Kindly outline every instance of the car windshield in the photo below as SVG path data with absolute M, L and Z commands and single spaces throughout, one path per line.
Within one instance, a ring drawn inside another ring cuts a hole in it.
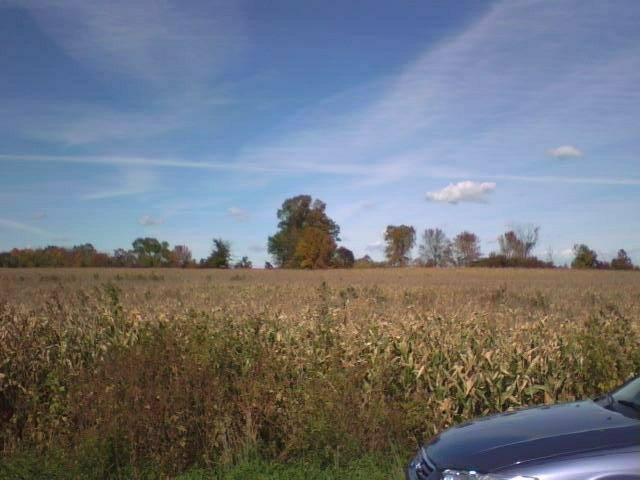
M 640 377 L 637 377 L 614 392 L 611 395 L 613 399 L 616 403 L 633 410 L 638 414 L 640 414 Z

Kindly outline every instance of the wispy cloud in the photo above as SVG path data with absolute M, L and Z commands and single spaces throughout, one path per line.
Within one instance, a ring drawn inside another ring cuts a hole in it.
M 21 231 L 43 237 L 55 237 L 55 235 L 50 232 L 46 230 L 41 228 L 7 219 L 0 218 L 0 228 L 4 229 L 8 229 Z
M 280 162 L 271 164 L 265 163 L 238 161 L 227 162 L 215 161 L 196 161 L 178 158 L 133 157 L 113 155 L 99 155 L 93 156 L 0 154 L 0 161 L 11 162 L 41 162 L 108 165 L 118 167 L 137 167 L 221 171 L 245 173 L 249 172 L 278 175 L 294 174 L 310 174 L 337 175 L 349 177 L 357 177 L 356 185 L 365 186 L 373 186 L 407 177 L 441 179 L 461 179 L 471 176 L 492 179 L 540 183 L 561 183 L 640 186 L 640 178 L 590 177 L 530 175 L 515 175 L 499 173 L 492 174 L 441 167 L 419 167 L 414 159 L 389 164 L 369 165 L 349 162 L 320 164 L 310 163 L 289 164 Z M 84 198 L 92 199 L 131 194 L 143 193 L 140 188 L 114 189 L 110 195 L 111 190 L 88 195 Z
M 12 7 L 27 8 L 42 28 L 44 42 L 52 39 L 68 64 L 71 84 L 82 77 L 91 83 L 76 93 L 64 90 L 63 67 L 52 92 L 33 93 L 25 81 L 25 98 L 7 99 L 10 107 L 0 119 L 0 133 L 11 140 L 0 153 L 0 162 L 10 162 L 6 171 L 61 172 L 68 184 L 55 192 L 97 200 L 155 192 L 153 209 L 136 211 L 135 201 L 104 203 L 105 208 L 116 207 L 134 221 L 143 211 L 192 226 L 188 241 L 201 242 L 202 220 L 213 215 L 219 220 L 243 217 L 226 209 L 231 205 L 256 205 L 250 215 L 271 220 L 279 199 L 302 188 L 327 201 L 330 215 L 339 221 L 359 252 L 383 246 L 373 228 L 395 222 L 418 224 L 425 221 L 422 194 L 429 190 L 435 201 L 461 202 L 485 197 L 488 191 L 463 187 L 472 178 L 476 185 L 500 183 L 500 201 L 491 205 L 490 219 L 469 218 L 463 209 L 455 221 L 489 238 L 492 220 L 517 214 L 527 218 L 554 204 L 555 230 L 570 228 L 578 216 L 568 211 L 599 203 L 600 195 L 619 195 L 621 212 L 630 211 L 639 191 L 640 179 L 636 158 L 640 73 L 640 53 L 637 30 L 638 7 L 629 2 L 606 7 L 596 0 L 569 0 L 541 6 L 538 0 L 491 2 L 479 17 L 442 26 L 445 35 L 403 65 L 378 63 L 371 68 L 371 83 L 347 83 L 355 86 L 315 103 L 307 90 L 291 102 L 275 102 L 265 117 L 250 101 L 233 112 L 238 125 L 250 117 L 241 135 L 227 135 L 224 142 L 211 141 L 222 103 L 247 92 L 235 81 L 255 65 L 243 64 L 219 74 L 243 42 L 242 21 L 233 6 L 179 4 L 173 0 L 103 4 L 71 0 L 9 0 Z M 561 158 L 577 152 L 585 152 L 578 174 L 566 161 L 542 161 L 550 148 Z M 113 178 L 100 177 L 90 186 L 79 174 L 109 171 L 104 168 L 73 168 L 80 165 L 113 167 Z M 256 222 L 256 237 L 242 244 L 257 243 L 273 230 L 264 222 Z M 280 89 L 299 79 L 282 68 L 277 74 Z M 429 223 L 442 224 L 447 208 L 430 208 Z M 24 202 L 21 218 L 29 223 L 31 210 L 43 204 Z M 44 155 L 17 155 L 24 144 L 32 154 L 40 144 Z M 260 181 L 271 181 L 273 188 L 261 189 L 245 186 Z M 365 198 L 376 198 L 376 209 L 357 205 Z M 243 196 L 231 199 L 224 189 L 243 189 Z M 126 179 L 127 171 L 147 172 L 136 181 Z M 607 213 L 587 212 L 595 218 L 612 217 Z M 570 244 L 570 234 L 564 235 L 558 246 Z M 41 167 L 20 162 L 52 162 Z M 637 221 L 623 227 L 637 232 Z M 254 54 L 269 53 L 256 44 Z M 340 88 L 342 76 L 328 86 Z M 521 194 L 525 183 L 538 184 Z
M 485 182 L 479 183 L 471 181 L 465 181 L 454 184 L 450 184 L 440 190 L 427 193 L 426 196 L 427 200 L 438 202 L 442 202 L 454 204 L 461 202 L 485 202 L 489 194 L 495 190 L 497 184 L 490 182 Z
M 339 222 L 347 222 L 351 220 L 355 217 L 361 216 L 371 212 L 377 207 L 377 202 L 373 201 L 348 201 L 339 205 L 331 207 L 330 215 Z M 343 237 L 342 241 L 346 241 Z
M 631 125 L 639 107 L 635 86 L 640 80 L 637 46 L 633 42 L 634 21 L 622 16 L 620 9 L 603 10 L 594 2 L 585 7 L 579 2 L 560 2 L 542 10 L 536 1 L 510 2 L 495 3 L 485 15 L 464 31 L 421 55 L 394 76 L 349 93 L 353 97 L 372 101 L 345 101 L 344 96 L 306 111 L 282 131 L 281 137 L 265 145 L 246 148 L 240 158 L 268 165 L 286 158 L 291 164 L 302 160 L 316 171 L 335 169 L 344 172 L 366 170 L 356 182 L 366 185 L 395 182 L 409 178 L 438 178 L 437 167 L 446 164 L 469 172 L 449 179 L 462 178 L 478 172 L 477 161 L 490 154 L 499 174 L 514 171 L 533 158 L 541 143 L 556 144 L 558 134 L 567 135 L 569 129 L 576 132 L 576 140 L 593 146 L 603 129 L 608 133 L 604 137 L 615 138 L 632 132 L 619 125 Z M 591 44 L 595 25 L 605 30 L 616 24 L 616 34 L 591 48 L 595 60 L 586 63 L 567 52 L 580 51 L 585 44 Z M 602 164 L 596 164 L 589 173 L 595 178 Z M 609 180 L 603 175 L 603 184 L 617 184 L 616 179 Z M 394 163 L 399 154 L 408 161 Z
M 148 215 L 144 215 L 138 219 L 138 224 L 144 226 L 155 226 L 164 223 L 164 219 L 160 218 L 155 218 Z
M 121 188 L 110 190 L 101 191 L 93 193 L 86 194 L 83 198 L 87 200 L 102 200 L 115 198 L 119 197 L 137 195 L 142 194 L 147 192 L 147 190 L 141 187 L 135 186 L 136 187 L 125 188 Z
M 563 158 L 580 157 L 584 154 L 581 150 L 574 146 L 570 145 L 564 145 L 548 150 L 548 155 L 557 158 Z
M 579 177 L 565 176 L 533 175 L 519 175 L 495 174 L 493 175 L 478 175 L 488 178 L 502 180 L 516 181 L 530 183 L 570 184 L 596 185 L 615 186 L 640 186 L 640 178 L 621 178 L 599 177 Z
M 0 161 L 48 162 L 61 163 L 106 165 L 124 167 L 149 167 L 204 170 L 238 171 L 273 172 L 284 171 L 283 169 L 249 162 L 240 163 L 209 161 L 195 161 L 177 158 L 140 157 L 112 155 L 27 155 L 0 154 Z
M 226 199 L 217 199 L 213 200 L 209 199 L 201 199 L 199 200 L 189 199 L 183 200 L 174 200 L 156 205 L 163 210 L 165 217 L 187 215 L 195 213 L 202 214 L 209 214 L 209 212 L 219 209 L 220 205 L 226 203 Z
M 32 215 L 32 219 L 37 221 L 40 220 L 47 218 L 47 214 L 44 212 L 37 212 Z
M 77 0 L 47 1 L 26 0 L 12 3 L 29 10 L 47 34 L 62 47 L 67 54 L 79 61 L 112 76 L 114 72 L 147 80 L 163 86 L 171 82 L 190 83 L 208 78 L 226 57 L 237 53 L 244 44 L 244 35 L 237 6 L 232 2 L 215 1 L 200 5 L 198 11 L 178 2 L 159 2 L 151 0 L 139 0 L 135 2 L 116 0 L 107 4 Z
M 384 251 L 385 245 L 385 244 L 382 240 L 378 240 L 378 241 L 373 242 L 366 245 L 365 248 L 367 251 L 376 252 L 380 252 Z
M 228 209 L 228 215 L 238 222 L 243 222 L 248 220 L 249 218 L 249 213 L 245 210 L 241 208 L 233 206 Z
M 136 169 L 125 169 L 115 185 L 105 189 L 99 190 L 84 194 L 83 198 L 87 200 L 103 200 L 126 196 L 138 195 L 146 193 L 152 190 L 156 187 L 156 175 L 152 172 L 148 170 Z
M 48 103 L 30 101 L 26 99 L 15 99 L 4 102 L 4 106 L 12 119 L 0 118 L 0 129 L 39 141 L 60 143 L 71 146 L 78 146 L 108 141 L 133 139 L 139 141 L 164 134 L 184 125 L 194 113 L 186 104 L 180 102 L 170 105 L 165 102 L 158 103 L 152 100 L 136 112 L 121 111 L 113 107 L 93 104 L 59 103 L 55 100 Z
M 316 174 L 353 176 L 362 177 L 364 182 L 370 185 L 396 178 L 401 178 L 407 175 L 414 166 L 412 159 L 401 157 L 395 157 L 386 162 L 374 165 L 370 165 L 352 162 L 335 162 L 291 161 L 273 158 L 257 157 L 248 156 L 228 161 L 213 161 L 209 160 L 197 161 L 181 158 L 138 157 L 113 155 L 40 155 L 0 154 L 0 161 L 41 162 L 108 165 L 122 167 L 147 167 L 221 171 L 246 173 L 293 174 Z M 454 169 L 442 167 L 430 167 L 414 173 L 419 176 L 435 178 L 449 178 L 461 174 Z
M 204 113 L 215 112 L 220 103 L 228 101 L 228 94 L 220 78 L 228 59 L 235 59 L 245 49 L 246 41 L 240 6 L 237 2 L 211 1 L 194 6 L 174 1 L 139 0 L 135 2 L 116 0 L 107 4 L 77 0 L 7 0 L 0 5 L 26 9 L 46 36 L 90 75 L 96 74 L 125 91 L 129 88 L 139 89 L 143 94 L 135 108 L 122 108 L 106 101 L 87 102 L 21 98 L 2 102 L 7 115 L 0 119 L 0 128 L 36 139 L 75 145 L 98 143 L 116 139 L 139 139 L 168 132 L 192 123 Z

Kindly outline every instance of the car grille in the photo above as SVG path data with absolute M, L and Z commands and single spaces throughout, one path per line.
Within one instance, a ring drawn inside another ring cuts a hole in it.
M 435 466 L 428 458 L 424 449 L 422 449 L 407 466 L 405 473 L 405 478 L 408 480 L 432 480 L 439 478 L 437 470 Z
M 422 464 L 417 467 L 415 471 L 415 472 L 417 480 L 428 480 L 429 475 L 431 474 L 432 470 L 424 464 Z
M 415 473 L 417 480 L 428 480 L 429 476 L 435 470 L 431 464 L 424 453 L 423 453 L 422 457 L 422 461 L 416 466 Z

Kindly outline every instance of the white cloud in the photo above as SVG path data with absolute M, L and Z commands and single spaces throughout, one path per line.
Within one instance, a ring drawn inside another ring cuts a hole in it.
M 246 221 L 249 219 L 249 213 L 245 210 L 241 208 L 233 206 L 228 209 L 228 215 L 237 221 L 241 222 Z
M 465 181 L 454 184 L 450 184 L 442 189 L 437 191 L 430 192 L 426 194 L 427 200 L 437 202 L 443 202 L 455 204 L 462 202 L 482 202 L 486 200 L 487 195 L 495 190 L 496 184 L 492 182 L 485 182 L 479 183 L 471 181 Z
M 47 214 L 44 212 L 37 212 L 32 215 L 32 219 L 35 220 L 42 220 L 46 218 L 47 218 Z
M 145 226 L 155 226 L 164 223 L 164 220 L 160 218 L 155 218 L 148 215 L 144 215 L 138 219 L 138 224 Z
M 581 157 L 584 153 L 576 147 L 571 145 L 563 145 L 549 150 L 548 153 L 551 156 L 558 158 L 562 158 Z

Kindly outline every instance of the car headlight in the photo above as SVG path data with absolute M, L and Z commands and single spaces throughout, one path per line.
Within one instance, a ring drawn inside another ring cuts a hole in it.
M 533 477 L 517 476 L 509 476 L 489 474 L 483 474 L 472 471 L 460 471 L 447 469 L 442 473 L 442 480 L 538 480 Z

